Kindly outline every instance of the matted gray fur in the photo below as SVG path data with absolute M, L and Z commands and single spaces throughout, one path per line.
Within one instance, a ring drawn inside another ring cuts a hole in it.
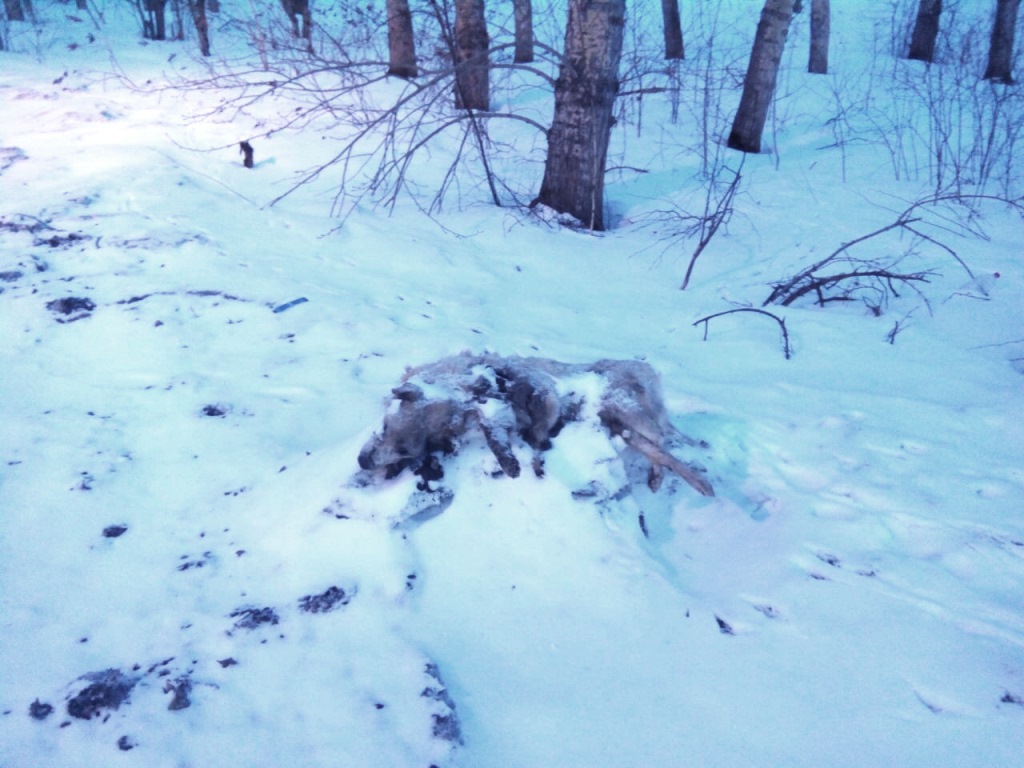
M 598 406 L 598 417 L 611 436 L 617 436 L 649 462 L 648 485 L 656 492 L 662 481 L 665 468 L 672 471 L 705 497 L 715 495 L 701 468 L 687 464 L 671 454 L 669 445 L 697 443 L 674 428 L 663 404 L 659 375 L 647 363 L 631 360 L 601 360 L 591 364 L 569 364 L 545 358 L 463 353 L 407 370 L 401 384 L 392 390 L 395 402 L 384 419 L 383 428 L 364 445 L 358 458 L 362 470 L 383 472 L 389 478 L 405 469 L 423 467 L 435 453 L 450 452 L 465 434 L 479 429 L 503 471 L 511 477 L 519 477 L 521 468 L 512 446 L 518 438 L 534 450 L 534 467 L 539 473 L 539 456 L 566 423 L 577 419 L 583 402 L 574 392 L 560 394 L 559 380 L 588 373 L 598 374 L 605 382 Z

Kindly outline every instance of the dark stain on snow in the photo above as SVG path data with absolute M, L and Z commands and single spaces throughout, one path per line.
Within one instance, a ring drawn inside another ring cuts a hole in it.
M 29 707 L 29 714 L 31 718 L 41 721 L 53 714 L 54 708 L 50 703 L 42 702 L 37 698 L 32 703 Z
M 264 625 L 277 625 L 280 619 L 275 610 L 271 607 L 245 607 L 234 610 L 228 617 L 237 619 L 234 625 L 235 628 L 252 630 Z
M 104 528 L 102 534 L 106 538 L 117 538 L 124 534 L 128 530 L 128 526 L 125 524 L 114 524 Z
M 352 595 L 337 586 L 332 586 L 321 594 L 304 596 L 299 599 L 299 607 L 301 611 L 309 613 L 326 613 L 347 605 L 351 600 Z
M 1003 703 L 1007 703 L 1019 706 L 1024 707 L 1024 696 L 1016 695 L 1008 691 L 1006 691 L 1000 700 Z
M 46 303 L 45 307 L 57 315 L 61 315 L 65 317 L 56 317 L 57 321 L 61 323 L 70 323 L 88 317 L 97 305 L 89 298 L 72 296 L 53 300 Z
M 191 560 L 189 555 L 183 555 L 179 558 L 183 561 L 178 565 L 176 570 L 180 572 L 202 568 L 213 559 L 212 551 L 206 551 L 199 557 Z
M 140 678 L 126 675 L 116 668 L 84 675 L 81 679 L 91 682 L 67 702 L 67 713 L 74 718 L 87 720 L 106 714 L 108 710 L 115 710 L 128 700 L 131 692 Z
M 734 636 L 735 632 L 732 626 L 728 622 L 716 615 L 715 619 L 720 632 L 725 635 Z
M 36 238 L 33 244 L 36 246 L 47 246 L 51 248 L 68 248 L 75 244 L 90 239 L 89 236 L 76 232 L 69 232 L 66 234 L 55 234 L 47 238 Z

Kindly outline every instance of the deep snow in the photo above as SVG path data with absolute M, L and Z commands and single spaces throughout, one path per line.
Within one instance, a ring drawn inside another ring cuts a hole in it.
M 1016 764 L 1024 721 L 1024 444 L 1020 360 L 1024 346 L 1021 216 L 999 203 L 980 206 L 983 240 L 932 227 L 972 269 L 972 278 L 943 250 L 922 245 L 915 268 L 938 270 L 920 294 L 905 292 L 875 317 L 864 304 L 770 308 L 786 319 L 794 350 L 787 361 L 771 319 L 739 313 L 694 328 L 700 316 L 762 302 L 773 282 L 882 225 L 929 191 L 927 174 L 896 180 L 884 145 L 831 147 L 829 82 L 851 85 L 883 20 L 836 7 L 833 80 L 803 76 L 799 53 L 788 57 L 772 154 L 746 158 L 736 216 L 707 249 L 686 292 L 677 290 L 692 245 L 671 247 L 650 212 L 701 201 L 693 156 L 658 102 L 645 105 L 644 133 L 618 128 L 613 149 L 645 175 L 616 174 L 607 190 L 618 227 L 598 236 L 546 224 L 517 208 L 492 208 L 474 185 L 432 221 L 405 197 L 391 215 L 363 203 L 342 221 L 330 218 L 331 180 L 325 177 L 271 208 L 265 206 L 325 152 L 327 128 L 256 140 L 257 168 L 243 169 L 234 145 L 278 108 L 260 104 L 230 122 L 187 119 L 218 99 L 216 93 L 137 92 L 110 74 L 110 55 L 135 84 L 199 70 L 184 43 L 139 45 L 127 14 L 110 9 L 100 30 L 52 5 L 39 43 L 17 28 L 20 50 L 2 53 L 0 137 L 0 393 L 0 763 L 6 767 L 286 765 L 531 767 L 612 766 L 947 766 Z M 643 358 L 661 373 L 668 409 L 681 430 L 711 444 L 701 457 L 718 495 L 706 500 L 677 480 L 615 500 L 572 498 L 588 482 L 615 489 L 626 482 L 615 443 L 591 420 L 567 425 L 545 458 L 546 476 L 500 477 L 482 440 L 467 442 L 444 466 L 453 503 L 430 520 L 406 519 L 417 479 L 408 474 L 366 489 L 346 485 L 404 370 L 466 349 L 584 361 Z M 742 52 L 754 25 L 743 3 L 724 3 L 724 38 Z M 908 239 L 894 234 L 866 247 L 901 252 Z M 528 190 L 539 168 L 526 162 L 516 183 Z M 76 717 L 96 682 L 94 719 Z M 805 17 L 793 31 L 792 50 L 805 46 Z M 129 689 L 114 708 L 111 680 Z M 190 706 L 168 710 L 182 691 Z M 636 524 L 643 507 L 650 537 Z

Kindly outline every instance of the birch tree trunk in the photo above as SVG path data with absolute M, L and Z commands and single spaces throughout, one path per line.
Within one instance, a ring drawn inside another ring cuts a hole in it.
M 939 29 L 939 20 L 942 9 L 942 0 L 920 0 L 907 58 L 913 60 L 918 60 L 930 63 L 934 61 L 935 46 Z
M 387 0 L 386 8 L 388 29 L 389 63 L 388 74 L 406 79 L 415 78 L 418 74 L 412 19 L 408 0 Z
M 810 27 L 811 34 L 808 72 L 814 74 L 828 74 L 828 64 L 830 29 L 830 0 L 812 0 Z
M 532 14 L 532 0 L 514 0 L 514 39 L 515 43 L 514 52 L 514 63 L 530 63 L 535 60 L 534 51 L 534 40 Z
M 484 11 L 484 0 L 455 0 L 454 48 L 455 82 L 455 106 L 459 109 L 489 110 L 489 71 L 488 50 L 489 42 Z
M 665 52 L 665 60 L 681 60 L 685 58 L 685 54 L 679 6 L 679 0 L 662 0 Z
M 565 47 L 555 90 L 555 107 L 553 123 L 548 135 L 548 150 L 541 190 L 534 204 L 542 204 L 571 215 L 593 230 L 604 230 L 603 205 L 605 164 L 613 119 L 612 111 L 618 88 L 618 70 L 622 49 L 626 0 L 569 0 Z
M 794 0 L 766 0 L 759 20 L 740 103 L 728 141 L 729 148 L 751 153 L 760 152 L 762 135 L 767 116 L 774 94 L 779 66 L 793 13 Z
M 1013 52 L 1015 37 L 1015 30 L 1019 8 L 1020 0 L 997 0 L 996 13 L 992 33 L 985 79 L 996 80 L 1008 85 L 1014 82 L 1012 71 Z

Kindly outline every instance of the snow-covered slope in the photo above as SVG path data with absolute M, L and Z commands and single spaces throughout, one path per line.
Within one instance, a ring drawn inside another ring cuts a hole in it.
M 652 172 L 608 185 L 619 228 L 598 237 L 546 224 L 518 209 L 469 204 L 430 220 L 404 198 L 392 214 L 360 206 L 341 224 L 330 217 L 329 179 L 266 208 L 323 151 L 318 133 L 279 134 L 258 144 L 257 168 L 243 169 L 232 143 L 255 132 L 261 106 L 229 123 L 188 121 L 218 94 L 139 93 L 109 75 L 107 44 L 134 83 L 159 82 L 170 64 L 193 69 L 182 44 L 137 45 L 128 28 L 109 38 L 53 6 L 50 31 L 61 43 L 0 54 L 0 328 L 0 762 L 4 767 L 302 765 L 566 768 L 573 766 L 954 766 L 1016 763 L 1024 720 L 1024 436 L 1022 424 L 1021 217 L 997 202 L 980 207 L 985 241 L 942 231 L 974 276 L 941 249 L 922 246 L 915 268 L 937 270 L 922 292 L 900 295 L 877 318 L 862 304 L 772 308 L 786 319 L 794 354 L 787 361 L 773 320 L 744 312 L 692 326 L 701 316 L 763 302 L 772 284 L 856 237 L 884 226 L 927 191 L 925 180 L 893 180 L 882 145 L 820 150 L 827 90 L 792 67 L 776 156 L 746 158 L 736 216 L 704 254 L 688 291 L 677 290 L 691 249 L 672 248 L 646 215 L 695 192 L 692 161 L 633 133 L 617 138 L 632 164 Z M 470 439 L 445 461 L 446 510 L 399 523 L 418 479 L 408 474 L 366 487 L 351 486 L 360 447 L 379 425 L 405 369 L 465 350 L 570 360 L 643 359 L 659 371 L 674 424 L 710 445 L 700 453 L 718 495 L 706 500 L 678 480 L 616 498 L 575 494 L 595 480 L 608 489 L 626 482 L 616 443 L 590 420 L 567 425 L 546 455 L 544 476 L 501 477 L 482 439 Z M 903 250 L 896 232 L 877 249 Z

